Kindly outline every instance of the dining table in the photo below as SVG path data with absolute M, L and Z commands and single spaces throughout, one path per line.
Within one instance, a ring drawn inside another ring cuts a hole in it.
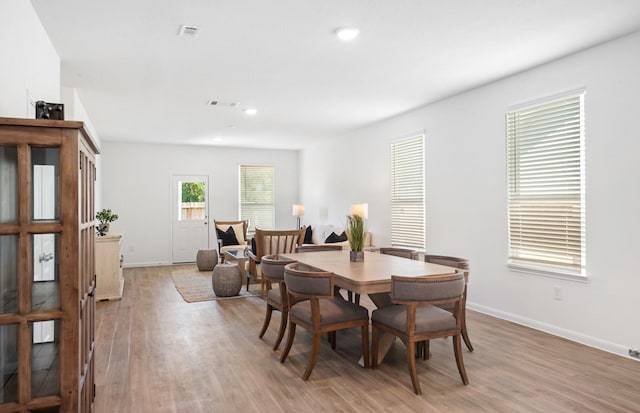
M 391 304 L 390 296 L 391 288 L 391 276 L 396 275 L 412 277 L 418 277 L 453 274 L 460 271 L 456 268 L 370 251 L 364 251 L 364 260 L 357 262 L 350 261 L 350 253 L 348 249 L 332 251 L 304 252 L 279 254 L 279 258 L 295 260 L 317 270 L 334 273 L 334 285 L 357 294 L 368 295 L 376 307 L 380 308 Z M 385 333 L 380 340 L 378 363 L 381 363 L 396 337 Z M 364 365 L 362 359 L 359 364 Z

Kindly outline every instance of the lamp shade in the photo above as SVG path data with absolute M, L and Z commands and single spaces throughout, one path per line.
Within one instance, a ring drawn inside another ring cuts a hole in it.
M 292 215 L 298 217 L 300 217 L 304 215 L 304 205 L 298 204 L 293 204 L 292 207 Z
M 351 215 L 354 216 L 359 216 L 365 219 L 369 218 L 368 217 L 368 205 L 367 203 L 363 203 L 361 204 L 353 204 L 351 207 Z

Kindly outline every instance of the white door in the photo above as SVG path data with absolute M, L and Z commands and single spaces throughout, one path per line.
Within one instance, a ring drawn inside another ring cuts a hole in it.
M 208 210 L 208 176 L 196 176 L 174 175 L 172 179 L 172 259 L 172 263 L 195 262 L 198 249 L 209 249 Z

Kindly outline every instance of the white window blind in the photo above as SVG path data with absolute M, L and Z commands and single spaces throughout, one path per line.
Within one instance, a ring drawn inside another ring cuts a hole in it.
M 269 166 L 240 166 L 240 219 L 250 219 L 249 231 L 253 232 L 256 227 L 263 229 L 274 229 L 275 225 L 274 190 L 274 168 Z
M 425 237 L 424 166 L 424 134 L 397 141 L 391 144 L 391 245 L 396 246 L 407 247 L 425 250 Z
M 509 112 L 506 116 L 508 185 L 509 265 L 563 274 L 585 276 L 584 135 L 583 107 L 584 92 L 575 94 Z

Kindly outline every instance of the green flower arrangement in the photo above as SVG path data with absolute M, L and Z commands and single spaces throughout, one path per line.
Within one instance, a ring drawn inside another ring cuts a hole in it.
M 352 251 L 363 251 L 365 239 L 365 226 L 363 217 L 358 215 L 347 216 L 347 225 L 346 234 Z

